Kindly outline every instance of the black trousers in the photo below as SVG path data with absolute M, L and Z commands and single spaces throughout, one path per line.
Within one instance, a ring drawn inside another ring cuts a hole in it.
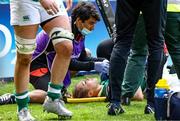
M 149 76 L 149 81 L 151 80 L 154 82 L 153 80 L 157 80 L 157 76 L 162 60 L 163 55 L 163 51 L 164 35 L 163 37 L 165 27 L 166 11 L 167 1 L 165 0 L 117 0 L 116 13 L 115 22 L 116 20 L 116 31 L 117 35 L 114 41 L 115 43 L 111 56 L 110 61 L 110 94 L 110 102 L 116 101 L 120 102 L 121 92 L 121 87 L 122 83 L 127 60 L 127 59 L 133 39 L 134 33 L 136 26 L 137 21 L 141 11 L 142 13 L 145 25 L 146 35 L 149 54 L 148 61 L 148 67 L 147 72 Z

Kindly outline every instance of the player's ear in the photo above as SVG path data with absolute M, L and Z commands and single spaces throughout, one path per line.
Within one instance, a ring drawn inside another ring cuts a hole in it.
M 93 91 L 91 89 L 88 93 L 88 97 L 93 97 Z

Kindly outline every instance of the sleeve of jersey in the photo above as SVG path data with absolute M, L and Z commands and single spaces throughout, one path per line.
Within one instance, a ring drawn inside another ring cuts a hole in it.
M 71 71 L 87 71 L 94 70 L 94 62 L 92 61 L 86 61 L 88 62 L 80 61 L 75 59 L 71 59 L 69 69 Z

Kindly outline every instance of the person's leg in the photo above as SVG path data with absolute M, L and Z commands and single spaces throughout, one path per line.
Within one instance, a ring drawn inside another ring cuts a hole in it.
M 163 54 L 164 40 L 164 36 L 163 36 L 165 28 L 166 12 L 166 6 L 167 2 L 166 0 L 162 0 L 156 1 L 158 0 L 154 0 L 152 1 L 145 1 L 143 4 L 143 6 L 142 11 L 145 23 L 146 33 L 147 31 L 148 49 L 149 53 L 148 57 L 147 76 L 147 91 L 146 89 L 147 95 L 147 105 L 149 105 L 152 107 L 154 107 L 154 91 L 155 85 L 158 80 L 159 77 L 158 76 L 162 62 Z M 146 110 L 147 108 L 145 109 L 145 113 L 150 113 Z
M 62 15 L 57 17 L 46 23 L 43 27 L 43 28 L 49 35 L 54 46 L 54 48 L 56 52 L 56 54 L 52 64 L 51 73 L 51 77 L 49 85 L 47 94 L 48 96 L 43 105 L 43 106 L 46 111 L 54 113 L 59 115 L 60 116 L 64 116 L 71 117 L 72 115 L 72 113 L 65 108 L 62 102 L 63 101 L 58 100 L 61 95 L 60 93 L 63 86 L 63 81 L 67 72 L 69 65 L 71 55 L 72 51 L 72 43 L 71 39 L 73 39 L 72 37 L 71 28 L 69 22 L 68 16 Z M 52 108 L 54 105 L 58 105 L 56 106 L 57 108 L 56 109 Z M 58 103 L 55 102 L 59 101 L 58 102 Z
M 51 72 L 51 82 L 58 85 L 60 82 L 61 84 L 64 79 L 65 75 L 66 75 L 70 60 L 70 58 L 72 51 L 72 41 L 70 39 L 62 38 L 64 37 L 57 39 L 55 37 L 54 42 L 54 48 L 56 52 L 56 55 L 53 62 Z M 68 16 L 59 16 L 46 23 L 43 27 L 43 28 L 50 36 L 51 34 L 51 40 L 54 33 L 53 34 L 53 29 L 55 28 L 56 29 L 57 27 L 57 30 L 54 30 L 56 32 L 60 32 L 64 30 L 59 31 L 58 28 L 62 28 L 66 31 L 68 31 L 71 35 L 71 28 L 69 22 Z M 53 43 L 53 40 L 52 41 Z
M 133 35 L 135 28 L 138 16 L 139 16 L 139 11 L 135 9 L 138 9 L 135 2 L 134 4 L 134 1 L 121 0 L 117 0 L 116 15 L 116 29 L 117 35 L 113 49 L 110 60 L 110 84 L 109 82 L 110 90 L 109 94 L 110 96 L 110 106 L 108 112 L 109 115 L 117 115 L 123 112 L 119 109 L 120 105 L 121 91 L 121 86 L 123 79 L 124 72 L 126 65 L 127 57 L 128 57 L 131 44 L 133 37 Z
M 15 94 L 16 100 L 18 107 L 18 112 L 17 116 L 20 121 L 27 120 L 34 120 L 34 119 L 31 115 L 28 110 L 28 106 L 29 98 L 28 93 L 29 73 L 31 60 L 31 56 L 33 53 L 36 47 L 36 40 L 35 40 L 37 29 L 38 31 L 38 26 L 40 22 L 39 19 L 39 12 L 35 6 L 35 4 L 32 5 L 31 2 L 27 2 L 21 1 L 11 0 L 10 3 L 11 21 L 11 25 L 13 25 L 15 33 L 15 37 L 17 53 L 17 59 L 15 64 L 14 81 L 16 89 L 15 90 Z
M 168 12 L 167 15 L 167 23 L 166 27 L 165 40 L 167 47 L 171 57 L 177 74 L 179 79 L 180 79 L 180 12 Z
M 38 25 L 35 25 L 31 26 L 14 26 L 15 33 L 16 35 L 17 51 L 17 59 L 15 64 L 14 81 L 16 89 L 16 95 L 15 93 L 16 100 L 18 107 L 18 112 L 19 110 L 18 117 L 20 121 L 22 117 L 23 118 L 25 117 L 23 116 L 21 111 L 26 110 L 27 110 L 28 106 L 29 99 L 28 92 L 29 74 L 30 65 L 31 61 L 31 54 L 32 54 L 34 49 L 35 49 L 35 41 L 36 32 L 38 27 Z M 26 52 L 26 47 L 30 45 L 31 47 L 29 48 L 31 48 L 29 52 L 27 50 Z M 27 118 L 33 119 L 28 112 Z M 28 44 L 27 46 L 25 45 Z
M 146 59 L 146 53 L 142 54 L 144 53 L 139 53 L 133 52 L 135 53 L 131 53 L 133 54 L 129 56 L 128 62 L 126 67 L 125 72 L 124 78 L 122 86 L 122 104 L 127 105 L 131 104 L 130 103 L 130 100 L 135 94 L 140 85 L 141 85 L 142 81 L 145 81 L 147 80 L 144 80 L 145 72 L 145 67 L 146 63 L 145 65 Z
M 30 92 L 29 93 L 30 99 L 30 103 L 43 103 L 47 95 L 47 92 L 43 90 L 35 89 L 37 90 L 34 90 Z
M 132 98 L 144 79 L 145 69 L 147 53 L 147 40 L 145 35 L 145 31 L 144 24 L 142 16 L 140 16 L 136 27 L 135 36 L 134 40 L 132 44 L 132 50 L 130 54 L 128 59 L 127 64 L 125 71 L 124 76 L 122 87 L 122 103 L 126 105 L 130 104 L 130 97 L 131 98 Z M 127 99 L 128 97 L 129 99 Z M 127 101 L 129 102 L 126 102 Z
M 32 103 L 43 103 L 47 94 L 46 92 L 48 88 L 48 83 L 50 80 L 50 74 L 48 71 L 46 74 L 40 77 L 37 77 L 30 75 L 30 82 L 33 86 L 36 89 L 34 90 L 29 92 L 29 96 L 30 98 L 29 102 Z M 8 104 L 12 104 L 16 103 L 15 99 L 15 95 L 10 93 L 7 93 L 1 96 L 0 97 L 0 105 Z M 32 62 L 31 65 L 33 64 Z M 37 65 L 32 65 L 35 66 Z

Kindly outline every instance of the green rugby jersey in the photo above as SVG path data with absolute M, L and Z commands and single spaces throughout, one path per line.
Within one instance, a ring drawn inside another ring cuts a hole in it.
M 100 85 L 102 85 L 102 87 L 99 93 L 98 94 L 99 97 L 106 97 L 108 94 L 109 85 L 108 87 L 109 81 L 109 79 L 106 80 L 101 80 Z

